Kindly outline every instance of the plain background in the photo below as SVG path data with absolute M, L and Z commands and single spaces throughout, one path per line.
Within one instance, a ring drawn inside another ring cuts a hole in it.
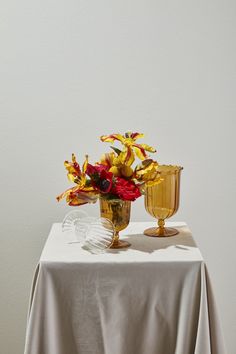
M 181 190 L 181 208 L 173 220 L 186 221 L 190 227 L 207 263 L 211 276 L 219 308 L 229 353 L 234 354 L 236 345 L 235 336 L 236 331 L 235 236 L 235 132 L 236 46 L 235 42 L 236 4 L 234 0 L 161 1 L 141 0 L 40 0 L 1 0 L 0 21 L 0 103 L 1 125 L 0 129 L 1 159 L 0 167 L 1 193 L 1 220 L 0 271 L 1 283 L 0 350 L 2 354 L 19 354 L 23 352 L 25 329 L 30 287 L 33 273 L 52 223 L 61 220 L 69 208 L 63 202 L 58 205 L 54 197 L 70 186 L 66 178 L 63 163 L 74 151 L 82 162 L 85 152 L 90 155 L 91 161 L 95 161 L 109 146 L 99 141 L 99 135 L 130 130 L 146 133 L 145 142 L 158 148 L 156 157 L 160 163 L 180 164 L 184 166 Z M 145 212 L 142 198 L 132 206 L 132 220 L 154 220 Z M 84 207 L 91 215 L 99 215 L 98 205 Z

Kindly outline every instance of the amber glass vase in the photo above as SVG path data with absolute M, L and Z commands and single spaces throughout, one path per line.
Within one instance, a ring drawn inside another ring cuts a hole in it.
M 119 239 L 119 231 L 123 230 L 124 229 L 128 226 L 130 220 L 130 216 L 131 202 L 118 199 L 110 199 L 100 198 L 100 216 L 109 219 L 113 224 L 115 229 L 115 233 L 114 233 L 112 245 L 111 244 L 110 248 L 124 248 L 130 246 L 130 244 L 128 241 L 122 240 Z
M 178 166 L 164 165 L 159 165 L 158 169 L 160 173 L 162 180 L 159 184 L 153 185 L 148 186 L 148 183 L 145 187 L 145 205 L 146 211 L 158 220 L 158 226 L 144 230 L 144 234 L 148 236 L 157 237 L 173 236 L 178 234 L 178 230 L 173 228 L 165 228 L 165 219 L 169 218 L 174 215 L 177 211 L 179 206 L 180 184 L 180 178 L 182 167 Z

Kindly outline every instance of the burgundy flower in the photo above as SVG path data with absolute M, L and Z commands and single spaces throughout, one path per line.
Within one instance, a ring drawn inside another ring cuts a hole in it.
M 94 175 L 99 175 L 103 170 L 107 171 L 109 168 L 108 166 L 101 164 L 93 165 L 89 164 L 87 165 L 86 174 L 90 177 Z
M 88 164 L 86 172 L 87 174 L 91 179 L 92 186 L 98 191 L 102 193 L 109 193 L 112 187 L 113 173 L 109 172 L 108 171 L 108 166 L 100 164 L 94 165 Z
M 102 193 L 109 193 L 112 187 L 113 173 L 109 172 L 105 170 L 102 170 L 100 174 L 98 179 L 93 182 L 94 181 L 92 181 L 94 188 L 95 188 Z

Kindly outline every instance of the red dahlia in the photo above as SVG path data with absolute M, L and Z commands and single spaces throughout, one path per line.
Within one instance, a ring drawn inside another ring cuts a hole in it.
M 120 177 L 116 177 L 116 180 L 111 192 L 112 193 L 118 196 L 120 199 L 129 201 L 133 201 L 142 195 L 141 194 L 139 188 L 133 181 L 129 181 L 124 179 Z

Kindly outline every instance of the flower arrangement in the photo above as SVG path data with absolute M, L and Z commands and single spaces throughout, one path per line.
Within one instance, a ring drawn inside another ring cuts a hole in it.
M 118 199 L 126 201 L 134 201 L 142 195 L 143 186 L 146 184 L 152 185 L 160 182 L 161 180 L 158 170 L 158 163 L 149 157 L 147 153 L 154 153 L 157 151 L 152 147 L 145 144 L 138 144 L 136 139 L 143 138 L 144 134 L 127 132 L 124 135 L 118 134 L 105 135 L 100 137 L 100 141 L 111 143 L 111 147 L 112 151 L 102 155 L 101 160 L 93 165 L 89 163 L 87 154 L 85 160 L 81 168 L 76 159 L 75 155 L 72 153 L 72 162 L 66 161 L 64 163 L 67 173 L 68 179 L 76 185 L 67 190 L 57 197 L 58 202 L 65 197 L 68 205 L 72 206 L 76 206 L 88 203 L 95 203 L 99 197 L 107 199 Z M 121 143 L 121 148 L 113 147 L 114 142 Z M 137 157 L 141 162 L 134 167 L 133 165 Z

